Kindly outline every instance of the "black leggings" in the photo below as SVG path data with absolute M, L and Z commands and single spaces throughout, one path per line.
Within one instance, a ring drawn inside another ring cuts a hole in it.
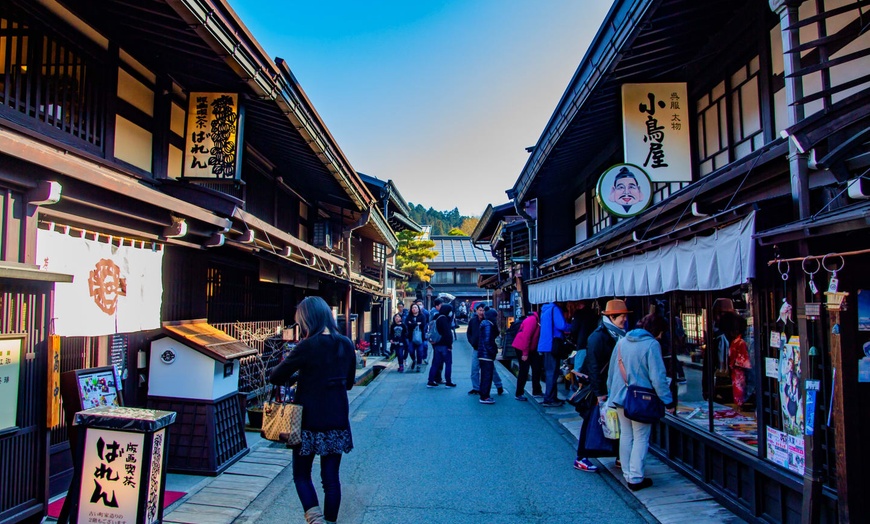
M 336 522 L 341 499 L 341 489 L 339 477 L 339 470 L 342 454 L 321 455 L 321 479 L 324 492 L 324 505 L 323 509 L 325 521 Z M 298 446 L 293 451 L 293 461 L 292 466 L 293 478 L 298 495 L 304 511 L 319 505 L 317 495 L 312 480 L 312 468 L 315 455 L 300 455 Z

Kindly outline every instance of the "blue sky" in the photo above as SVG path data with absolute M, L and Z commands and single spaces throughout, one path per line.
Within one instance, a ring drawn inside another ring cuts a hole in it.
M 284 58 L 351 164 L 358 171 L 395 182 L 406 200 L 443 211 L 458 207 L 463 215 L 479 215 L 489 203 L 498 204 L 508 201 L 504 191 L 513 185 L 528 158 L 525 148 L 535 144 L 609 8 L 612 0 L 466 0 L 460 1 L 390 0 L 230 0 L 232 6 L 270 56 Z

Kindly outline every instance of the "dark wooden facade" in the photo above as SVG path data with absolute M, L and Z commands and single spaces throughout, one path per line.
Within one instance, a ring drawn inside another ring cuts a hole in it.
M 613 295 L 589 295 L 580 280 L 595 278 L 594 271 L 639 256 L 714 237 L 728 226 L 750 218 L 755 229 L 752 279 L 716 289 L 668 289 L 656 295 L 617 291 L 635 313 L 632 324 L 653 307 L 667 314 L 673 334 L 679 322 L 692 349 L 680 361 L 676 342 L 663 347 L 676 393 L 699 396 L 696 404 L 709 412 L 704 422 L 691 422 L 687 412 L 666 418 L 654 428 L 651 451 L 694 480 L 739 515 L 753 522 L 859 522 L 867 504 L 857 494 L 860 472 L 870 464 L 870 454 L 858 442 L 868 432 L 860 402 L 867 384 L 857 382 L 857 366 L 869 337 L 859 329 L 856 295 L 870 283 L 860 272 L 867 262 L 867 201 L 853 190 L 866 181 L 869 79 L 862 61 L 868 52 L 862 34 L 862 1 L 754 1 L 697 3 L 673 0 L 662 2 L 615 2 L 509 195 L 516 209 L 536 211 L 523 221 L 535 239 L 529 275 L 517 287 L 534 298 L 561 286 L 570 311 L 578 300 L 602 303 Z M 651 208 L 628 219 L 608 215 L 599 203 L 595 182 L 608 167 L 623 162 L 620 88 L 625 83 L 685 82 L 689 93 L 692 181 L 654 184 Z M 714 334 L 714 300 L 727 297 L 748 320 L 755 398 L 751 408 L 757 439 L 730 435 L 709 416 L 721 404 L 711 361 L 701 355 Z M 779 358 L 780 350 L 769 345 L 771 330 L 800 338 L 800 383 L 819 381 L 813 435 L 802 435 L 806 463 L 790 469 L 773 463 L 767 452 L 767 429 L 783 430 L 784 410 L 778 380 L 765 375 L 766 359 Z M 828 253 L 827 268 L 816 275 L 817 286 L 826 289 L 830 270 L 843 252 L 858 252 L 844 257 L 840 290 L 849 292 L 843 311 L 822 306 L 819 318 L 808 318 L 805 303 L 826 301 L 824 295 L 807 292 L 809 278 L 800 266 L 812 268 Z M 482 220 L 476 234 L 493 247 L 503 269 L 511 264 L 506 245 L 512 238 L 507 218 L 493 211 L 491 220 Z M 776 321 L 784 299 L 794 306 L 794 322 Z M 685 367 L 698 376 L 695 384 L 675 386 Z M 784 281 L 774 262 L 790 259 L 791 275 Z
M 18 428 L 0 435 L 0 522 L 39 521 L 46 511 L 49 494 L 65 490 L 71 471 L 65 424 L 46 427 L 46 336 L 52 332 L 52 278 L 64 282 L 70 278 L 38 270 L 37 239 L 39 230 L 51 230 L 101 243 L 163 252 L 162 279 L 161 321 L 200 318 L 222 324 L 292 323 L 296 304 L 307 295 L 319 294 L 342 313 L 364 315 L 373 295 L 382 295 L 384 282 L 363 271 L 376 252 L 395 248 L 396 238 L 376 201 L 337 146 L 284 61 L 268 57 L 225 2 L 156 1 L 144 6 L 137 1 L 81 2 L 29 2 L 13 0 L 0 5 L 0 255 L 3 333 L 27 333 L 26 359 L 22 364 Z M 188 99 L 194 92 L 234 94 L 239 101 L 237 176 L 206 179 L 183 178 Z M 146 405 L 148 369 L 136 366 L 159 329 L 61 338 L 61 371 L 104 365 L 111 358 L 125 364 L 124 397 L 126 405 Z

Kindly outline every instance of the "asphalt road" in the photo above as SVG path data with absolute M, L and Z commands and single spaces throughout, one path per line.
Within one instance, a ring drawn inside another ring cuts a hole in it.
M 478 397 L 469 395 L 470 350 L 462 330 L 454 347 L 454 389 L 426 387 L 426 373 L 398 373 L 394 365 L 379 375 L 350 406 L 355 449 L 343 458 L 341 474 L 343 496 L 338 523 L 512 524 L 597 522 L 629 523 L 650 521 L 651 515 L 621 486 L 606 474 L 575 471 L 572 466 L 575 446 L 562 429 L 530 402 L 516 402 L 512 394 L 513 385 L 491 405 L 480 405 Z M 304 522 L 289 466 L 252 504 L 236 522 L 280 523 Z M 319 463 L 314 466 L 315 485 L 319 487 Z

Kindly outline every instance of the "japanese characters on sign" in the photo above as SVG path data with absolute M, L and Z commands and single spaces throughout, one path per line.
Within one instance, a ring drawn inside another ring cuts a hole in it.
M 687 88 L 685 83 L 654 83 L 652 84 L 623 84 L 622 89 L 622 101 L 625 162 L 638 165 L 644 169 L 652 182 L 691 182 L 691 163 Z
M 147 468 L 149 462 L 144 454 L 145 434 L 91 428 L 86 432 L 85 452 L 82 472 L 81 491 L 79 497 L 78 522 L 92 524 L 132 524 L 136 522 L 141 480 L 143 476 L 142 468 Z
M 238 140 L 239 110 L 237 94 L 217 93 L 191 93 L 189 100 L 183 177 L 230 179 L 238 178 L 237 165 L 239 147 Z
M 165 439 L 166 431 L 163 428 L 154 434 L 153 439 L 151 458 L 151 467 L 148 479 L 148 491 L 146 505 L 145 523 L 150 524 L 154 522 L 158 522 L 160 515 L 160 496 L 162 491 L 161 487 L 163 478 L 162 466 L 165 447 Z
M 60 390 L 60 371 L 61 367 L 60 358 L 60 337 L 57 335 L 49 335 L 47 339 L 48 369 L 47 412 L 47 428 L 53 428 L 60 423 L 60 403 L 61 399 Z
M 20 368 L 25 335 L 3 335 L 0 339 L 0 431 L 17 427 L 17 416 Z

